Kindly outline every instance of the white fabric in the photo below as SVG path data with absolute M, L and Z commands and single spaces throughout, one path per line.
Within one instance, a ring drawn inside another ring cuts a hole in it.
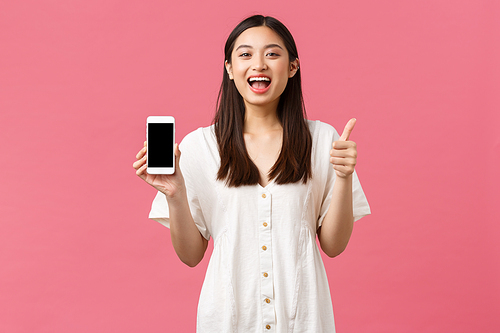
M 334 318 L 327 277 L 316 241 L 316 233 L 329 207 L 336 175 L 329 161 L 331 143 L 340 137 L 331 125 L 316 121 L 308 121 L 313 140 L 312 159 L 313 178 L 305 184 L 301 183 L 278 185 L 272 182 L 264 188 L 260 185 L 229 188 L 215 178 L 220 162 L 213 126 L 196 130 L 185 137 L 180 146 L 182 154 L 179 164 L 185 178 L 190 208 L 195 222 L 204 238 L 214 238 L 214 247 L 199 300 L 197 332 L 317 332 L 334 332 Z M 371 212 L 356 174 L 353 175 L 353 215 L 356 221 Z M 169 227 L 168 208 L 165 196 L 159 192 L 154 200 L 149 217 Z

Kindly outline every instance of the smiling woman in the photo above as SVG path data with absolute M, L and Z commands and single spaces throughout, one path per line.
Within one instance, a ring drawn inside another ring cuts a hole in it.
M 235 84 L 243 98 L 247 108 L 251 102 L 253 94 L 243 95 L 248 84 L 251 91 L 261 97 L 255 103 L 264 104 L 278 101 L 286 86 L 288 79 L 293 77 L 297 70 L 298 59 L 289 62 L 288 52 L 284 46 L 284 43 L 278 34 L 266 26 L 250 28 L 242 33 L 235 42 L 237 46 L 231 54 L 230 60 L 226 60 L 226 68 L 231 79 L 235 79 Z M 273 86 L 269 94 L 263 95 Z M 269 105 L 276 108 L 278 105 Z
M 219 95 L 218 109 L 214 121 L 216 135 L 221 155 L 221 164 L 218 174 L 218 180 L 226 180 L 229 186 L 267 184 L 269 179 L 275 179 L 278 184 L 294 183 L 301 180 L 305 183 L 311 175 L 310 163 L 311 137 L 305 118 L 305 111 L 303 101 L 297 48 L 290 32 L 278 21 L 270 17 L 254 16 L 240 23 L 226 41 L 225 52 L 225 68 L 228 74 L 224 76 Z M 245 118 L 255 116 L 262 118 L 269 114 L 278 118 L 282 133 L 281 146 L 271 165 L 260 172 L 258 166 L 250 160 L 252 156 L 247 153 L 248 143 L 244 142 L 244 132 L 251 133 Z
M 173 246 L 180 259 L 189 266 L 196 266 L 203 257 L 211 236 L 214 240 L 214 248 L 199 300 L 197 326 L 198 332 L 335 332 L 335 326 L 327 277 L 316 241 L 317 236 L 324 252 L 331 258 L 341 253 L 349 241 L 354 221 L 370 213 L 370 209 L 354 169 L 357 156 L 356 144 L 348 139 L 356 120 L 349 121 L 341 137 L 330 125 L 306 120 L 302 93 L 298 54 L 293 37 L 285 26 L 274 18 L 257 15 L 242 21 L 228 37 L 225 48 L 224 74 L 213 125 L 188 134 L 181 143 L 182 154 L 176 147 L 176 166 L 174 175 L 151 175 L 147 173 L 146 146 L 138 153 L 134 167 L 138 176 L 158 189 L 149 217 L 170 228 Z

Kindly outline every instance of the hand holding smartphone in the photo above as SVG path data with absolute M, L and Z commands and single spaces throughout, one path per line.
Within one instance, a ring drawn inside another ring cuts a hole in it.
M 175 119 L 171 116 L 149 116 L 147 119 L 147 173 L 152 174 L 173 174 L 175 171 L 175 156 L 174 152 L 175 138 Z

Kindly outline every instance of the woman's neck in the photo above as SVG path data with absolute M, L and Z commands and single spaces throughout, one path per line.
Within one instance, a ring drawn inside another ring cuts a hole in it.
M 268 105 L 264 106 L 246 105 L 245 114 L 245 120 L 243 129 L 244 133 L 250 133 L 254 134 L 263 133 L 276 130 L 281 130 L 281 124 L 277 116 L 277 111 L 276 109 L 277 105 L 275 106 Z

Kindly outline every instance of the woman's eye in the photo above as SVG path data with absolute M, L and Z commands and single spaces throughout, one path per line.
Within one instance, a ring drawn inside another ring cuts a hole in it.
M 279 56 L 279 54 L 273 52 L 270 52 L 266 54 L 268 55 L 266 56 L 275 57 Z
M 243 53 L 239 55 L 241 56 L 239 57 L 247 57 L 251 55 L 248 53 Z

